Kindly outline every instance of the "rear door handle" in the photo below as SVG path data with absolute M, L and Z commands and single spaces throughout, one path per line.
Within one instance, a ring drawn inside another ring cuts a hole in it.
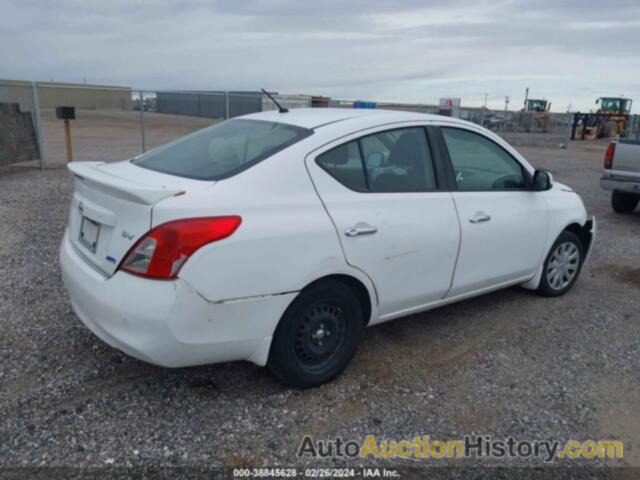
M 476 223 L 487 222 L 491 220 L 491 216 L 481 211 L 479 211 L 469 218 L 469 222 L 472 223 Z
M 348 228 L 344 231 L 345 235 L 351 237 L 362 235 L 374 234 L 378 231 L 377 227 L 372 226 L 365 223 L 358 223 L 356 226 Z

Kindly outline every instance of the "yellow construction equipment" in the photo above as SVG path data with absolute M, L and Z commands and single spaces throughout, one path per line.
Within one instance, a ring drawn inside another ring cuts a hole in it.
M 575 115 L 574 119 L 572 139 L 575 137 L 588 140 L 599 138 L 612 138 L 619 135 L 624 137 L 632 103 L 632 100 L 624 97 L 601 97 L 596 100 L 596 104 L 600 106 L 595 113 L 583 114 L 579 113 Z
M 551 106 L 551 102 L 544 99 L 527 99 L 526 107 L 526 111 L 531 112 L 537 112 L 541 113 L 548 112 Z
M 602 117 L 602 129 L 597 137 L 612 138 L 619 134 L 624 134 L 631 109 L 632 100 L 621 97 L 601 97 L 595 103 L 600 105 L 596 114 Z
M 520 127 L 523 131 L 530 132 L 534 131 L 546 133 L 550 131 L 551 123 L 551 117 L 549 113 L 551 105 L 551 102 L 544 99 L 525 99 L 525 104 L 523 109 L 520 113 L 519 123 Z

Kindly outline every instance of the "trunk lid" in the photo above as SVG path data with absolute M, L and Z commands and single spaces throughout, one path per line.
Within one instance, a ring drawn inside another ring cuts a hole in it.
M 135 242 L 152 227 L 152 207 L 163 199 L 184 193 L 187 189 L 209 187 L 214 183 L 186 179 L 156 172 L 136 166 L 129 161 L 115 163 L 93 162 L 72 162 L 68 166 L 74 180 L 74 191 L 71 203 L 68 228 L 70 240 L 85 260 L 108 276 L 113 274 L 123 257 Z

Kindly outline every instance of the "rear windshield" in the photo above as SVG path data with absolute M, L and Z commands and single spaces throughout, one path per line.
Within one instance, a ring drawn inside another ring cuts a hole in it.
M 218 180 L 230 177 L 252 166 L 312 134 L 314 131 L 282 123 L 255 120 L 237 119 L 223 122 L 191 134 L 150 151 L 131 161 L 141 167 L 160 172 L 178 176 L 204 180 Z

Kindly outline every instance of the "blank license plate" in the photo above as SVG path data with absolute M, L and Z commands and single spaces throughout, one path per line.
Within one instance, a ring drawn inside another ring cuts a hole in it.
M 100 228 L 100 224 L 84 216 L 82 219 L 79 236 L 80 243 L 81 243 L 92 252 L 95 253 L 96 251 Z

